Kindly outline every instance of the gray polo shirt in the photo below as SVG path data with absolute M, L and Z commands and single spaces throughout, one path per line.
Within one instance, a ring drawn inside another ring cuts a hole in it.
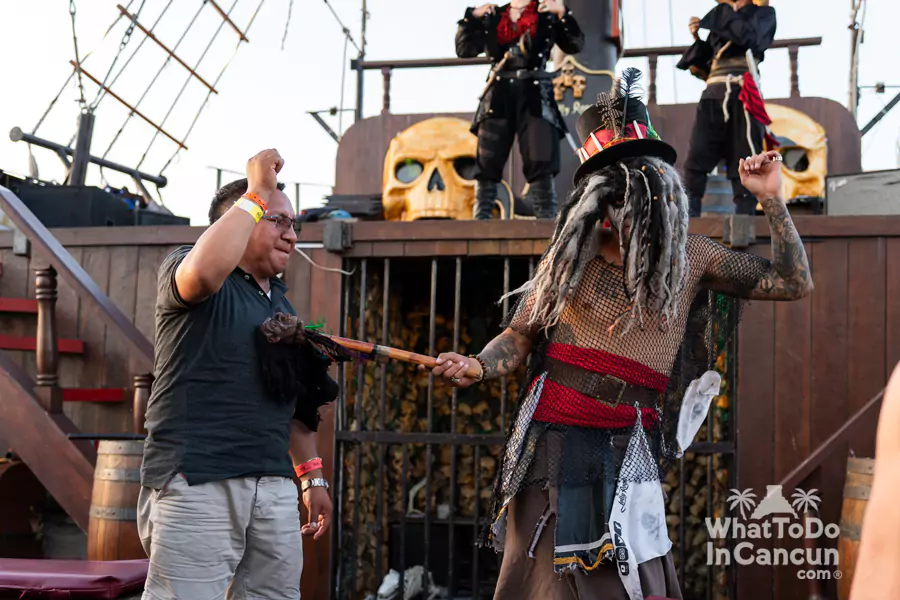
M 188 246 L 177 249 L 165 259 L 159 269 L 156 314 L 155 378 L 146 414 L 147 435 L 142 466 L 142 485 L 156 489 L 163 487 L 173 475 L 182 473 L 190 485 L 243 476 L 292 476 L 292 465 L 288 451 L 290 422 L 295 406 L 278 401 L 267 394 L 260 378 L 255 333 L 263 321 L 277 312 L 296 314 L 285 295 L 287 288 L 279 278 L 271 278 L 271 298 L 266 295 L 252 277 L 237 268 L 230 274 L 219 291 L 199 304 L 189 306 L 179 297 L 175 284 L 176 268 L 192 248 Z

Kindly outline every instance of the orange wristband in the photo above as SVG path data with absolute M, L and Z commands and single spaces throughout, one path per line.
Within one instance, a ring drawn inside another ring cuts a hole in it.
M 295 473 L 298 478 L 308 473 L 318 469 L 322 469 L 323 465 L 321 458 L 317 457 L 299 465 L 295 467 Z
M 267 205 L 265 201 L 261 197 L 254 193 L 249 192 L 242 195 L 241 198 L 245 198 L 253 202 L 262 208 L 264 213 L 267 209 Z

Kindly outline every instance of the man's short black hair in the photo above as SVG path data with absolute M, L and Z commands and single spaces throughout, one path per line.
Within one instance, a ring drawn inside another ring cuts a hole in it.
M 216 193 L 210 205 L 208 216 L 210 225 L 216 222 L 243 194 L 247 192 L 248 184 L 246 177 L 223 185 Z M 285 187 L 284 183 L 279 182 L 277 185 L 278 190 L 283 191 Z

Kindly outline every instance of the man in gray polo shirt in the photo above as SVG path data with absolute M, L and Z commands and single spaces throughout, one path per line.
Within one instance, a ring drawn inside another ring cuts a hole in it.
M 298 464 L 316 457 L 315 427 L 292 419 L 297 405 L 268 395 L 261 379 L 255 334 L 262 322 L 278 312 L 296 314 L 285 296 L 286 287 L 277 276 L 285 270 L 295 242 L 294 211 L 275 179 L 284 162 L 276 150 L 266 150 L 251 158 L 247 166 L 247 189 L 210 219 L 214 222 L 192 247 L 179 248 L 167 257 L 159 269 L 156 323 L 155 381 L 146 416 L 147 437 L 142 468 L 142 487 L 138 508 L 138 528 L 150 561 L 143 600 L 284 599 L 298 599 L 302 562 L 301 527 L 291 453 Z M 320 469 L 303 474 L 304 502 L 310 510 L 310 523 L 302 526 L 302 533 L 323 536 L 332 508 Z M 225 186 L 213 205 L 229 194 Z

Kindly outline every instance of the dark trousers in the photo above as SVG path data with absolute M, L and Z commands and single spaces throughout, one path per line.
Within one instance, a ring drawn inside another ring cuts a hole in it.
M 519 146 L 523 161 L 523 173 L 527 182 L 532 183 L 538 180 L 556 177 L 560 170 L 560 141 L 559 132 L 554 125 L 539 115 L 532 114 L 525 106 L 524 92 L 509 98 L 509 113 L 505 118 L 488 117 L 480 124 L 478 129 L 477 164 L 478 168 L 477 179 L 481 181 L 498 182 L 503 179 L 503 170 L 512 148 L 514 140 L 518 136 Z
M 689 152 L 685 162 L 683 183 L 690 200 L 690 213 L 691 217 L 700 215 L 702 199 L 705 192 L 708 175 L 720 161 L 725 160 L 726 174 L 731 182 L 734 195 L 735 212 L 739 214 L 755 214 L 757 200 L 741 183 L 738 170 L 740 159 L 763 151 L 764 126 L 750 116 L 748 142 L 748 125 L 743 106 L 738 97 L 742 88 L 733 84 L 728 104 L 729 121 L 725 122 L 722 99 L 710 98 L 701 99 L 698 103 Z M 749 140 L 753 143 L 752 149 Z

